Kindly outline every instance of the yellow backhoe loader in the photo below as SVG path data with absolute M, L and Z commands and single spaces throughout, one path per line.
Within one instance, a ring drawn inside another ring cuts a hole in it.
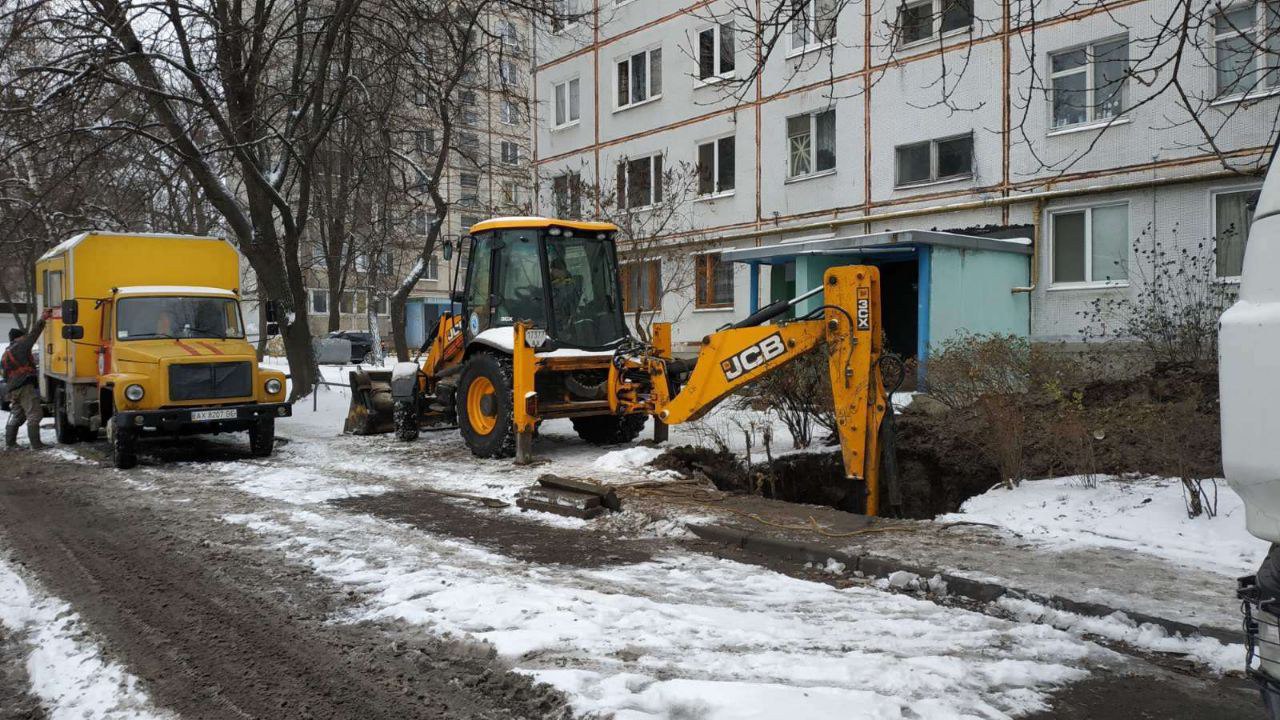
M 695 363 L 673 357 L 670 323 L 654 323 L 649 341 L 637 341 L 626 329 L 619 286 L 614 224 L 538 218 L 498 218 L 473 225 L 468 238 L 469 254 L 462 290 L 452 295 L 462 312 L 444 314 L 424 345 L 420 363 L 398 363 L 392 371 L 351 372 L 352 402 L 345 430 L 359 435 L 394 431 L 403 440 L 415 439 L 422 428 L 457 426 L 471 452 L 478 457 L 515 457 L 518 463 L 531 461 L 534 432 L 542 419 L 569 418 L 581 438 L 600 445 L 633 441 L 652 416 L 657 440 L 665 440 L 667 426 L 699 419 L 731 393 L 819 347 L 826 351 L 846 478 L 865 485 L 866 514 L 876 515 L 879 505 L 879 433 L 887 405 L 879 362 L 882 350 L 878 269 L 868 266 L 833 267 L 826 272 L 822 286 L 791 300 L 780 300 L 703 338 Z M 795 319 L 785 319 L 802 301 L 821 296 L 821 306 Z

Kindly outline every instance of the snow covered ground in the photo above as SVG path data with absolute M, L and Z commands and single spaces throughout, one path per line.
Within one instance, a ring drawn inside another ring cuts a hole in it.
M 67 603 L 48 595 L 6 558 L 0 558 L 0 622 L 20 646 L 31 694 L 38 698 L 52 720 L 167 720 L 174 716 L 154 710 L 134 676 L 104 656 L 101 648 L 87 633 L 79 617 Z
M 1178 480 L 1163 478 L 1130 479 L 1101 476 L 1094 488 L 1079 477 L 1024 481 L 1012 491 L 1000 486 L 965 502 L 960 513 L 938 517 L 941 522 L 964 520 L 997 524 L 1050 551 L 1083 546 L 1118 548 L 1151 555 L 1181 564 L 1233 577 L 1253 572 L 1266 554 L 1267 544 L 1251 536 L 1245 528 L 1244 507 L 1239 497 L 1223 481 L 1217 481 L 1217 517 L 1189 518 L 1185 508 L 1182 485 Z

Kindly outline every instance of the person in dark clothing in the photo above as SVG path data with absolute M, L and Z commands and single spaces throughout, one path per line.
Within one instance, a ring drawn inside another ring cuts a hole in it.
M 34 327 L 27 331 L 16 328 L 9 330 L 9 345 L 0 358 L 0 366 L 3 370 L 11 405 L 10 415 L 5 430 L 5 444 L 7 448 L 16 448 L 19 429 L 25 421 L 30 445 L 33 449 L 40 449 L 44 447 L 40 437 L 40 423 L 43 416 L 38 381 L 38 369 L 33 352 L 34 348 L 51 314 L 51 310 L 45 310 Z

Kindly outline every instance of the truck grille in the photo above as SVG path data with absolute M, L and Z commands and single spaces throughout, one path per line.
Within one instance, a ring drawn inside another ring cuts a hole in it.
M 252 370 L 249 362 L 225 362 L 221 363 L 185 363 L 169 365 L 170 399 L 176 401 L 244 397 L 252 394 Z

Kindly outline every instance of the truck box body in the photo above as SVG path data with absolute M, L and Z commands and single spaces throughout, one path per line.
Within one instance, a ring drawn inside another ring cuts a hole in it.
M 239 286 L 239 257 L 235 248 L 221 238 L 149 234 L 86 233 L 74 237 L 50 250 L 41 258 L 37 280 L 42 307 L 58 307 L 62 300 L 74 298 L 82 301 L 81 323 L 86 341 L 102 338 L 101 315 L 91 311 L 94 302 L 111 297 L 112 288 L 136 286 L 190 286 L 235 291 Z M 55 315 L 50 321 L 42 343 L 48 372 L 81 380 L 93 380 L 97 367 L 97 349 L 91 345 L 77 344 L 61 339 L 61 319 Z

